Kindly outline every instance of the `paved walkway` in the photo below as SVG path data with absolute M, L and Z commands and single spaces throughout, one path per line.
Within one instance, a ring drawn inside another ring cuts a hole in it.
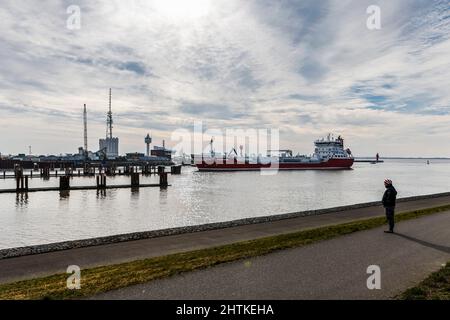
M 277 221 L 207 231 L 156 238 L 125 242 L 99 246 L 74 249 L 0 260 L 0 283 L 4 283 L 27 279 L 64 272 L 69 265 L 79 265 L 82 269 L 97 266 L 112 264 L 158 256 L 174 253 L 194 250 L 279 234 L 292 232 L 310 228 L 346 222 L 354 220 L 383 215 L 383 209 L 379 206 L 364 208 L 331 213 L 315 216 L 302 217 Z M 450 204 L 450 196 L 442 196 L 442 197 L 402 202 L 398 204 L 397 211 L 407 211 Z
M 398 234 L 383 234 L 383 228 L 378 228 L 353 234 L 306 246 L 277 252 L 268 255 L 221 265 L 211 268 L 108 292 L 95 297 L 95 299 L 250 299 L 383 299 L 390 298 L 417 284 L 432 272 L 437 270 L 450 259 L 450 211 L 400 223 L 397 227 Z M 369 290 L 366 285 L 368 276 L 367 269 L 371 265 L 378 265 L 381 270 L 381 290 Z

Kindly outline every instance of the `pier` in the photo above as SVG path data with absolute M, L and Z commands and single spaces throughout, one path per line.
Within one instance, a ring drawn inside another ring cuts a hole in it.
M 54 177 L 67 176 L 73 177 L 94 176 L 98 174 L 105 174 L 108 176 L 127 176 L 133 173 L 138 173 L 144 176 L 153 174 L 157 175 L 158 173 L 159 167 L 166 167 L 170 168 L 170 173 L 174 175 L 181 174 L 182 165 L 163 166 L 163 165 L 158 166 L 150 165 L 126 165 L 128 166 L 118 167 L 114 166 L 110 167 L 106 167 L 90 166 L 81 168 L 79 167 L 62 167 L 58 169 L 48 167 L 39 169 L 29 169 L 26 171 L 22 167 L 18 167 L 24 176 L 28 176 L 30 179 L 39 178 L 49 179 Z M 17 169 L 13 170 L 6 170 L 0 171 L 0 179 L 15 179 L 17 176 Z
M 369 163 L 373 164 L 382 163 L 384 162 L 384 160 L 380 160 L 380 156 L 379 153 L 377 153 L 374 158 L 368 157 L 363 157 L 358 159 L 354 159 L 354 162 L 365 163 Z
M 379 163 L 384 163 L 384 160 L 378 160 L 372 159 L 374 160 L 366 159 L 355 159 L 354 162 L 357 163 L 355 162 L 362 163 L 374 163 L 372 164 Z
M 141 188 L 156 187 L 165 188 L 169 186 L 168 179 L 168 174 L 177 175 L 181 174 L 181 165 L 170 167 L 170 172 L 166 172 L 166 166 L 125 166 L 122 171 L 114 167 L 104 168 L 84 168 L 83 171 L 71 168 L 65 168 L 64 172 L 59 175 L 57 169 L 51 176 L 49 168 L 41 169 L 39 175 L 34 175 L 35 178 L 39 177 L 47 180 L 51 177 L 59 178 L 59 187 L 43 187 L 29 188 L 29 179 L 33 178 L 33 171 L 30 172 L 30 175 L 24 175 L 24 170 L 20 167 L 16 167 L 13 175 L 6 175 L 6 171 L 3 171 L 3 178 L 6 179 L 8 178 L 16 180 L 16 189 L 0 189 L 0 194 L 9 193 L 39 192 L 54 191 L 87 190 L 121 189 L 126 188 Z M 92 176 L 96 178 L 96 185 L 86 186 L 70 186 L 70 179 L 79 176 Z M 130 184 L 112 185 L 107 185 L 107 176 L 130 176 Z M 139 179 L 140 175 L 146 176 L 153 174 L 159 176 L 159 183 L 145 184 L 141 184 Z

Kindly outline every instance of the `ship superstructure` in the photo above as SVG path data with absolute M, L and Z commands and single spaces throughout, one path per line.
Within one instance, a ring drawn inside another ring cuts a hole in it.
M 211 151 L 209 155 L 203 155 L 196 161 L 196 165 L 199 171 L 249 171 L 265 169 L 289 170 L 326 169 L 330 170 L 335 169 L 350 169 L 355 161 L 349 148 L 344 149 L 344 139 L 339 135 L 336 139 L 330 134 L 325 138 L 319 139 L 314 142 L 315 147 L 314 152 L 311 156 L 297 154 L 294 156 L 292 150 L 269 150 L 267 156 L 247 156 L 239 155 L 233 147 L 234 152 L 230 152 L 227 156 L 217 157 L 214 151 L 211 143 Z

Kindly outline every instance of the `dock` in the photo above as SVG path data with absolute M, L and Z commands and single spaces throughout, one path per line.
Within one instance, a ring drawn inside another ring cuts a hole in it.
M 378 160 L 372 159 L 374 160 L 368 159 L 355 159 L 354 162 L 363 163 L 384 163 L 384 160 Z
M 78 175 L 74 175 L 72 170 L 66 170 L 63 175 L 58 176 L 57 170 L 54 176 L 59 178 L 59 187 L 39 187 L 33 188 L 29 187 L 29 180 L 32 179 L 32 174 L 28 175 L 24 175 L 23 168 L 17 168 L 14 173 L 13 177 L 16 181 L 16 188 L 12 189 L 0 189 L 0 194 L 11 193 L 43 192 L 54 191 L 87 190 L 123 189 L 128 188 L 134 189 L 154 187 L 166 188 L 169 186 L 168 181 L 168 174 L 177 175 L 181 174 L 181 166 L 171 166 L 170 172 L 166 172 L 164 166 L 160 166 L 156 167 L 143 167 L 140 172 L 134 167 L 128 168 L 123 173 L 119 170 L 118 175 L 127 175 L 131 178 L 130 184 L 112 185 L 107 185 L 107 177 L 117 175 L 116 171 L 115 170 L 104 172 L 100 171 L 96 176 L 95 172 L 84 172 L 83 176 L 92 176 L 96 178 L 96 185 L 86 186 L 70 186 L 70 180 L 75 176 L 81 176 L 81 171 L 78 171 Z M 145 184 L 140 184 L 140 175 L 146 176 L 152 174 L 152 173 L 159 176 L 159 183 Z M 41 169 L 40 177 L 48 180 L 50 177 L 50 172 L 49 168 Z M 3 172 L 3 179 L 10 178 Z

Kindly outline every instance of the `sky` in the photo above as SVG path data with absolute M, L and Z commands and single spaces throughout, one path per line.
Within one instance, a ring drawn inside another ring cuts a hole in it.
M 5 154 L 27 153 L 30 145 L 34 154 L 75 153 L 83 143 L 83 104 L 87 104 L 89 150 L 98 151 L 98 139 L 105 136 L 109 87 L 113 95 L 114 135 L 120 137 L 120 153 L 145 151 L 144 138 L 149 131 L 158 146 L 164 138 L 170 147 L 176 144 L 170 137 L 178 129 L 192 129 L 194 121 L 202 121 L 204 128 L 277 129 L 280 133 L 280 147 L 306 153 L 313 152 L 313 140 L 332 132 L 345 138 L 345 142 L 356 156 L 373 155 L 378 152 L 383 156 L 450 156 L 450 2 L 438 0 L 342 0 L 336 1 L 318 0 L 146 0 L 62 1 L 2 0 L 0 6 L 0 153 Z M 367 9 L 371 4 L 380 7 L 381 29 L 369 29 Z M 66 12 L 71 5 L 80 7 L 80 29 L 67 28 L 73 12 Z

